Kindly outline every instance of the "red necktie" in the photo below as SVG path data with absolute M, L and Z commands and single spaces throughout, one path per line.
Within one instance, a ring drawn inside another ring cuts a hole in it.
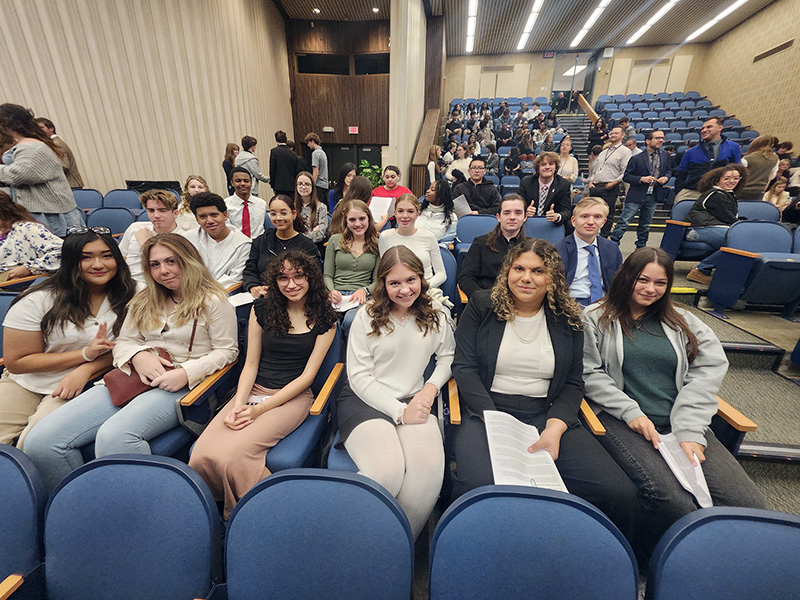
M 250 220 L 250 215 L 248 205 L 248 201 L 244 199 L 243 203 L 242 224 L 242 231 L 247 237 L 251 237 Z

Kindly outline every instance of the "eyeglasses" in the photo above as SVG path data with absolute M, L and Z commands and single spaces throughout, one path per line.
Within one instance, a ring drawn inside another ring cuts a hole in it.
M 69 227 L 66 232 L 66 235 L 77 234 L 84 234 L 90 232 L 90 231 L 99 234 L 111 234 L 112 232 L 110 228 L 99 226 L 94 227 Z
M 287 284 L 290 280 L 296 284 L 301 284 L 305 282 L 307 278 L 306 273 L 295 273 L 294 275 L 290 276 L 283 274 L 278 275 L 276 279 L 277 283 L 282 284 Z

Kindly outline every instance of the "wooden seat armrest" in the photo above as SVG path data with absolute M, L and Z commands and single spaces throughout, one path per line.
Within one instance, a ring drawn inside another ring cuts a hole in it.
M 205 379 L 182 398 L 180 402 L 181 406 L 191 406 L 205 393 L 215 384 L 219 381 L 220 378 L 236 365 L 237 361 L 233 361 L 233 362 L 205 378 Z
M 0 367 L 4 367 L 4 358 L 0 358 Z
M 22 283 L 33 281 L 41 277 L 46 276 L 50 276 L 50 274 L 43 273 L 39 274 L 34 274 L 27 276 L 17 278 L 8 280 L 4 282 L 0 283 L 0 289 Z
M 605 435 L 606 431 L 594 412 L 588 404 L 585 399 L 582 399 L 580 406 L 581 415 L 589 428 L 592 434 L 599 436 Z
M 21 586 L 24 580 L 24 579 L 21 575 L 13 574 L 6 577 L 0 584 L 0 600 L 6 600 L 11 597 L 11 594 Z
M 241 281 L 230 286 L 226 289 L 227 294 L 229 295 L 241 289 L 241 288 L 243 284 Z
M 458 388 L 455 379 L 451 378 L 448 382 L 448 399 L 450 418 L 450 423 L 453 425 L 461 425 L 461 415 L 460 402 L 458 392 Z
M 112 238 L 118 238 L 123 236 L 124 235 L 124 231 L 123 233 L 120 233 L 112 234 Z
M 755 431 L 758 425 L 728 403 L 718 397 L 719 404 L 717 414 L 735 429 L 742 432 L 748 432 Z
M 679 221 L 670 219 L 668 219 L 664 222 L 667 224 L 672 224 L 684 227 L 691 227 L 691 223 L 683 221 Z
M 344 367 L 344 363 L 336 363 L 333 368 L 321 390 L 315 399 L 309 411 L 311 415 L 319 415 L 322 411 L 338 381 L 342 372 Z
M 461 286 L 457 286 L 457 288 L 459 295 L 462 304 L 467 304 L 468 302 L 468 298 L 467 296 L 460 287 Z
M 722 247 L 721 250 L 726 253 L 738 255 L 743 256 L 749 258 L 760 258 L 761 254 L 738 249 L 729 247 Z

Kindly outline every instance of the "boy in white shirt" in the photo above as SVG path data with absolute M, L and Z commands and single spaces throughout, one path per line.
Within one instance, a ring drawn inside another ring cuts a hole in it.
M 225 201 L 218 195 L 211 192 L 205 192 L 194 195 L 190 201 L 190 208 L 200 226 L 186 233 L 187 238 L 196 247 L 203 260 L 217 281 L 226 289 L 242 281 L 243 271 L 250 252 L 251 240 L 237 229 L 227 225 L 228 213 Z

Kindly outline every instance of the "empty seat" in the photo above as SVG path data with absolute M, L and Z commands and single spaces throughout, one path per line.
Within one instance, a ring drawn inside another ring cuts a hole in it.
M 669 130 L 670 128 L 670 124 L 665 121 L 655 121 L 652 125 L 654 129 L 665 130 Z
M 642 143 L 644 143 L 645 139 L 645 138 L 644 134 L 640 133 L 636 133 L 634 136 L 635 140 L 636 140 L 637 144 Z
M 692 117 L 698 119 L 703 118 L 701 119 L 706 119 L 710 116 L 708 110 L 704 109 L 696 109 L 692 111 Z
M 685 100 L 679 103 L 682 108 L 692 109 L 696 108 L 696 103 L 692 100 Z
M 626 97 L 627 101 L 633 103 L 641 101 L 641 96 L 638 94 L 633 93 L 635 94 L 628 94 Z
M 98 190 L 92 189 L 73 189 L 72 192 L 76 205 L 81 209 L 86 211 L 101 207 L 103 204 L 103 196 Z
M 687 127 L 690 129 L 701 129 L 703 125 L 703 121 L 697 120 L 692 120 L 687 123 Z
M 660 110 L 665 108 L 664 103 L 660 101 L 650 102 L 650 108 L 653 110 Z
M 685 94 L 682 92 L 674 92 L 670 94 L 670 98 L 675 101 L 677 101 L 682 100 L 686 98 Z
M 625 111 L 632 111 L 633 109 L 633 103 L 624 102 L 619 104 L 619 106 L 620 110 Z
M 682 135 L 683 142 L 684 141 L 693 141 L 691 140 L 699 141 L 700 137 L 698 133 L 694 132 L 687 132 Z
M 121 189 L 115 189 L 108 192 L 103 199 L 103 207 L 123 207 L 132 210 L 140 210 L 143 208 L 137 192 L 133 190 Z
M 654 94 L 650 93 L 645 93 L 641 96 L 643 101 L 650 101 L 655 99 L 656 97 Z
M 520 100 L 523 104 L 527 103 L 530 106 L 534 101 L 533 97 L 525 96 L 527 97 L 521 97 Z
M 652 130 L 652 126 L 651 126 L 649 121 L 641 121 L 634 123 L 634 126 L 635 130 L 640 131 L 647 131 Z
M 636 102 L 634 105 L 634 110 L 638 110 L 645 111 L 649 110 L 649 104 L 645 102 Z
M 670 132 L 665 134 L 665 140 L 676 142 L 678 142 L 682 141 L 681 136 L 681 134 L 673 132 Z
M 659 119 L 664 120 L 671 120 L 675 119 L 675 114 L 673 111 L 669 110 L 664 110 L 659 112 Z
M 676 149 L 677 154 L 681 155 L 688 151 L 689 148 L 688 145 L 681 145 Z
M 669 100 L 670 98 L 670 94 L 665 92 L 661 92 L 656 94 L 656 98 L 658 99 L 665 100 Z
M 628 112 L 628 116 L 631 121 L 635 120 L 639 120 L 643 118 L 642 113 L 639 111 L 633 110 L 635 111 L 630 111 Z
M 740 137 L 740 133 L 734 130 L 733 130 L 731 131 L 725 132 L 725 137 L 730 140 L 734 140 L 738 141 Z
M 705 107 L 709 107 L 709 108 L 713 106 L 713 104 L 710 100 L 704 99 L 696 101 L 696 105 L 698 108 Z
M 135 221 L 135 216 L 129 209 L 122 207 L 101 207 L 88 212 L 86 221 L 88 227 L 106 227 L 111 230 L 112 234 L 123 234 L 128 227 Z
M 714 109 L 710 111 L 709 112 L 709 116 L 713 117 L 714 116 L 724 117 L 727 115 L 726 114 L 725 110 L 721 109 Z
M 626 101 L 626 96 L 622 94 L 614 94 L 612 98 L 614 102 L 621 103 Z
M 491 182 L 496 186 L 499 186 L 500 181 L 498 176 L 496 175 L 485 175 L 485 179 Z
M 687 120 L 692 118 L 692 114 L 690 111 L 686 110 L 680 110 L 675 113 L 675 117 L 678 119 L 685 119 Z
M 665 103 L 665 108 L 671 110 L 676 110 L 680 109 L 680 107 L 679 103 L 673 101 L 669 101 Z
M 655 111 L 649 110 L 643 113 L 643 118 L 646 119 L 655 120 L 659 118 L 658 113 Z
M 750 140 L 754 139 L 759 136 L 759 132 L 752 130 L 746 130 L 741 132 L 741 139 L 746 140 Z
M 565 230 L 563 225 L 559 224 L 555 224 L 548 221 L 545 216 L 528 217 L 525 222 L 524 229 L 526 236 L 536 238 L 546 239 L 554 244 L 565 237 Z
M 610 119 L 616 121 L 626 116 L 626 113 L 622 112 L 615 112 L 611 114 Z
M 691 130 L 687 126 L 686 122 L 681 120 L 674 120 L 667 126 L 674 132 L 681 133 L 681 134 L 685 132 Z
M 540 110 L 545 114 L 545 116 L 552 110 L 553 110 L 551 106 L 546 104 L 540 106 Z
M 499 148 L 497 152 L 499 157 L 505 157 L 510 155 L 511 146 L 504 146 L 500 148 Z
M 609 112 L 613 111 L 617 111 L 619 110 L 619 106 L 615 103 L 607 103 L 604 108 L 605 111 Z
M 686 93 L 686 98 L 701 98 L 701 94 L 697 91 L 690 91 Z
M 535 100 L 540 106 L 545 105 L 550 101 L 547 98 L 543 97 L 537 97 Z

